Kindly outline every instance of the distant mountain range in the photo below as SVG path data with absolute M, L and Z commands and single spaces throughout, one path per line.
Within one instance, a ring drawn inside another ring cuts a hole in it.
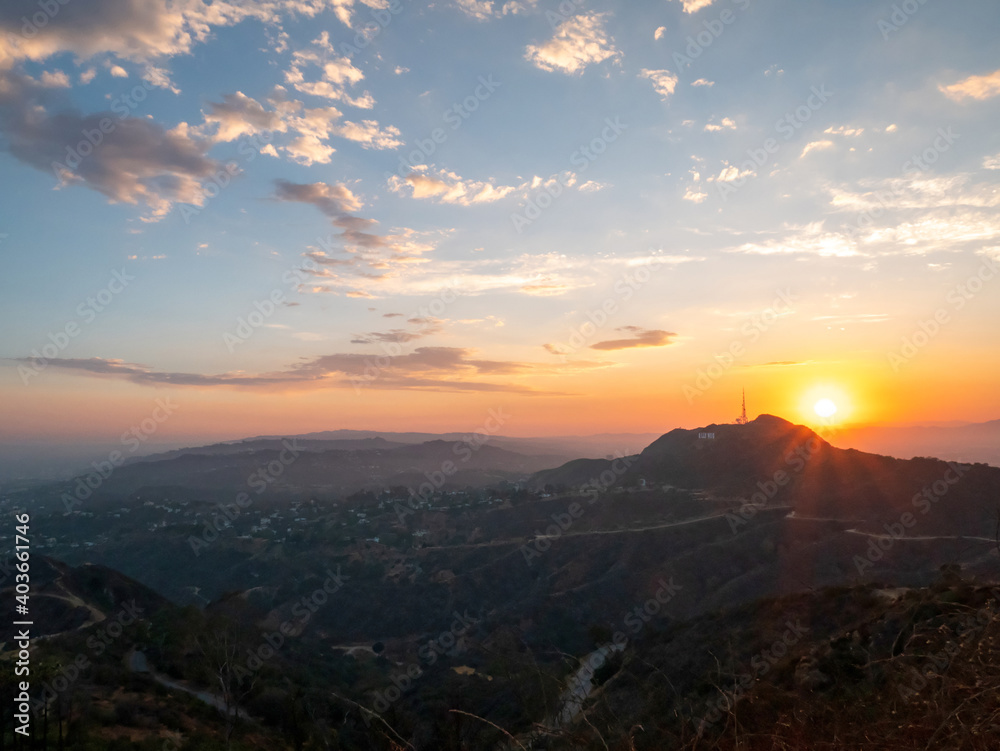
M 838 446 L 855 448 L 860 450 L 905 458 L 917 456 L 931 456 L 952 461 L 981 462 L 1000 467 L 1000 419 L 987 422 L 949 426 L 906 427 L 876 426 L 843 429 L 832 441 Z

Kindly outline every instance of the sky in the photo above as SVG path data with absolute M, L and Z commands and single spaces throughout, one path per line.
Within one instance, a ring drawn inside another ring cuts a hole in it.
M 733 420 L 745 388 L 748 411 L 815 423 L 814 404 L 828 398 L 844 424 L 982 421 L 1000 417 L 1000 131 L 1000 8 L 994 0 L 784 3 L 761 0 L 656 0 L 602 3 L 572 0 L 257 0 L 249 1 L 9 0 L 0 7 L 0 400 L 0 441 L 110 441 L 139 425 L 145 440 L 211 440 L 338 429 L 470 431 L 498 423 L 507 436 L 661 431 Z

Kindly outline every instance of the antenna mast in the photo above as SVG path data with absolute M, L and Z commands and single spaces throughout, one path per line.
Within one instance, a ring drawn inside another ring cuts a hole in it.
M 736 424 L 743 425 L 747 424 L 748 420 L 746 412 L 745 391 L 744 387 L 742 398 L 742 408 L 741 415 L 735 420 Z

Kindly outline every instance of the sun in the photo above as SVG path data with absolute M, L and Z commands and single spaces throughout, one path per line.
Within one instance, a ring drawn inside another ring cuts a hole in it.
M 838 412 L 837 406 L 830 398 L 823 398 L 816 402 L 813 407 L 814 412 L 821 418 L 830 418 Z

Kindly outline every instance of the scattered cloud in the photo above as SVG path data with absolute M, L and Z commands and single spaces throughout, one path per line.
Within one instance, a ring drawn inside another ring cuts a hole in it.
M 525 198 L 534 191 L 560 186 L 564 189 L 575 187 L 578 181 L 574 172 L 568 172 L 544 178 L 537 176 L 518 185 L 499 185 L 493 182 L 466 179 L 453 172 L 441 169 L 433 171 L 425 165 L 420 165 L 404 177 L 396 175 L 389 178 L 390 189 L 397 193 L 417 199 L 427 199 L 442 203 L 466 206 L 495 202 L 513 195 Z M 576 189 L 591 191 L 600 189 L 601 185 L 590 181 L 585 189 L 582 185 Z
M 698 78 L 690 84 L 695 87 L 710 87 L 714 86 L 715 82 L 708 80 L 704 78 Z
M 985 100 L 1000 95 L 1000 69 L 992 73 L 984 75 L 973 75 L 947 86 L 939 86 L 939 90 L 954 101 L 962 101 L 966 99 Z
M 611 59 L 619 59 L 621 54 L 604 28 L 608 13 L 591 12 L 578 14 L 560 23 L 551 39 L 540 45 L 528 45 L 524 57 L 540 69 L 547 71 L 558 71 L 568 74 L 582 73 L 583 69 L 589 65 Z
M 728 117 L 724 117 L 719 123 L 712 122 L 715 118 L 704 126 L 704 131 L 709 132 L 716 132 L 724 130 L 737 130 L 737 123 L 732 119 Z
M 444 321 L 431 317 L 414 317 L 407 320 L 408 323 L 415 325 L 416 329 L 393 329 L 381 332 L 371 332 L 357 335 L 351 340 L 351 344 L 406 343 L 437 334 L 444 330 Z
M 492 0 L 455 0 L 456 5 L 467 15 L 477 20 L 486 20 L 492 18 L 495 12 Z
M 615 330 L 629 334 L 630 338 L 603 341 L 590 345 L 591 350 L 612 351 L 635 348 L 660 347 L 669 345 L 677 335 L 673 332 L 662 330 L 649 330 L 634 326 L 617 327 Z
M 344 103 L 358 108 L 371 109 L 376 103 L 370 92 L 365 91 L 355 95 L 349 92 L 365 78 L 363 72 L 352 64 L 350 59 L 337 53 L 330 41 L 328 32 L 324 31 L 308 48 L 293 52 L 291 66 L 285 73 L 285 82 L 299 92 Z M 310 72 L 317 68 L 320 76 L 307 79 L 306 72 Z
M 800 158 L 804 158 L 808 154 L 813 151 L 828 150 L 834 148 L 834 144 L 833 141 L 827 140 L 820 140 L 811 142 L 805 145 L 800 155 Z
M 69 77 L 64 71 L 46 71 L 41 74 L 40 82 L 43 87 L 50 88 L 70 88 L 71 84 Z
M 655 29 L 654 34 L 654 40 L 658 41 L 663 37 L 666 31 L 666 27 L 660 26 Z
M 639 77 L 647 79 L 651 81 L 655 92 L 665 100 L 674 93 L 678 80 L 678 76 L 666 70 L 641 69 Z
M 677 0 L 682 3 L 684 12 L 689 14 L 694 13 L 703 8 L 708 7 L 712 4 L 714 0 Z
M 841 135 L 849 137 L 856 137 L 862 135 L 864 132 L 865 128 L 854 128 L 843 125 L 835 127 L 831 126 L 824 130 L 824 133 L 830 135 Z
M 326 215 L 334 219 L 341 219 L 346 215 L 362 209 L 362 202 L 352 192 L 349 188 L 341 184 L 332 185 L 320 182 L 309 184 L 300 184 L 278 180 L 275 197 L 281 201 L 301 202 L 313 205 Z
M 696 203 L 702 203 L 708 198 L 708 194 L 703 192 L 696 188 L 688 187 L 682 199 Z

